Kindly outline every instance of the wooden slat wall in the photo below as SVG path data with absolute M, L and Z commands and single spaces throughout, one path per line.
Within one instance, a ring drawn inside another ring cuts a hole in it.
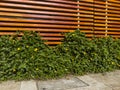
M 120 38 L 120 0 L 109 0 L 108 3 L 108 16 L 107 14 L 108 18 L 108 35 L 112 35 L 113 37 Z
M 43 0 L 39 1 L 31 0 L 0 0 L 0 35 L 7 34 L 12 34 L 17 30 L 32 30 L 40 32 L 40 35 L 44 37 L 43 38 L 44 40 L 48 40 L 47 43 L 48 44 L 59 44 L 61 39 L 63 38 L 63 34 L 62 36 L 61 32 L 70 32 L 76 30 L 78 27 L 78 16 L 77 11 L 78 13 L 77 7 L 78 9 L 77 2 L 74 0 Z
M 106 7 L 106 1 L 104 0 L 94 0 L 94 36 L 97 37 L 103 37 L 107 35 L 106 32 L 107 34 L 107 16 L 106 18 L 107 11 L 107 7 L 106 9 L 107 5 Z
M 61 39 L 65 37 L 60 33 L 68 32 L 71 32 L 77 29 L 81 29 L 81 32 L 85 32 L 87 37 L 90 38 L 94 36 L 95 37 L 104 37 L 109 35 L 120 38 L 120 0 L 40 0 L 42 1 L 34 0 L 0 0 L 0 35 L 7 34 L 12 34 L 17 30 L 32 30 L 40 32 L 40 35 L 44 37 L 42 38 L 49 41 L 47 43 L 52 45 L 57 44 L 59 44 Z
M 93 8 L 94 10 L 93 5 L 93 0 L 80 0 L 79 3 L 79 26 L 80 24 L 79 29 L 82 31 L 80 32 L 85 32 L 87 37 L 92 37 L 93 36 L 93 32 L 94 26 L 93 28 L 94 24 L 93 22 L 94 20 L 94 15 Z
M 90 38 L 94 36 L 95 37 L 105 37 L 109 35 L 109 36 L 120 38 L 120 0 L 80 0 L 79 3 L 80 8 L 79 13 L 80 11 L 80 17 L 79 21 L 80 23 L 80 27 L 81 31 L 86 33 L 87 37 L 91 37 Z

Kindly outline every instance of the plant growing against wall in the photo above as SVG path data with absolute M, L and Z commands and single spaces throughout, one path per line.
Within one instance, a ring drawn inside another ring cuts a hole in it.
M 113 39 L 112 37 L 102 38 L 94 38 L 91 40 L 87 39 L 83 33 L 82 33 L 78 30 L 74 31 L 76 32 L 67 33 L 61 44 L 54 47 L 51 47 L 45 44 L 44 43 L 44 42 L 38 34 L 34 32 L 23 32 L 22 38 L 18 38 L 18 35 L 12 36 L 1 36 L 0 39 L 0 81 L 4 80 L 8 80 L 12 79 L 15 80 L 36 79 L 49 79 L 62 77 L 66 75 L 73 74 L 79 75 L 83 75 L 87 73 L 94 73 L 110 71 L 117 69 L 120 69 L 120 49 L 119 44 L 120 46 L 120 40 L 118 39 Z

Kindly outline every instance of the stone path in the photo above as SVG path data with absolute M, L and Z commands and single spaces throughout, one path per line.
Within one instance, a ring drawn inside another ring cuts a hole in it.
M 111 90 L 120 90 L 120 70 L 117 71 L 108 73 L 105 73 L 105 75 L 101 74 L 95 74 L 89 75 L 89 76 L 98 81 L 103 83 L 105 85 L 111 88 L 113 89 Z
M 17 82 L 13 81 L 9 81 L 0 83 L 0 90 L 120 90 L 120 70 L 116 70 L 116 71 L 108 73 L 102 74 L 91 74 L 78 77 L 71 76 L 69 77 L 57 80 L 40 81 L 33 81 L 35 80 L 25 81 Z
M 0 83 L 0 90 L 20 90 L 21 82 L 9 81 L 5 82 Z

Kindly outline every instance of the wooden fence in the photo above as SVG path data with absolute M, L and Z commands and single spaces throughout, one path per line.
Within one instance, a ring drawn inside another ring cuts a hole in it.
M 110 35 L 114 37 L 120 38 L 120 1 L 118 0 L 40 0 L 42 1 L 34 0 L 0 0 L 0 35 L 9 34 L 13 34 L 15 31 L 20 30 L 33 30 L 39 32 L 40 32 L 41 37 L 42 35 L 44 40 L 48 40 L 47 44 L 55 45 L 53 44 L 59 44 L 61 39 L 65 37 L 60 33 L 68 32 L 71 32 L 77 29 L 81 29 L 81 32 L 85 32 L 87 37 L 90 38 L 94 36 L 97 37 L 102 37 Z

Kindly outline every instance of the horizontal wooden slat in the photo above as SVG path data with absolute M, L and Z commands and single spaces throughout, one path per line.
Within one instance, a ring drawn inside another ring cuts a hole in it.
M 106 9 L 105 4 L 104 5 L 100 5 L 94 4 L 94 8 L 97 8 Z
M 104 24 L 94 24 L 94 26 L 107 26 Z
M 95 13 L 93 12 L 92 12 L 88 10 L 88 11 L 80 9 L 79 12 L 81 14 L 88 14 L 93 15 Z
M 93 3 L 94 0 L 80 0 L 80 4 L 81 2 L 88 3 Z
M 109 20 L 108 24 L 116 25 L 120 25 L 120 21 L 116 21 L 112 20 L 112 21 Z
M 77 2 L 75 2 L 71 0 L 47 0 L 45 1 L 50 1 L 60 3 L 72 4 L 76 4 L 75 5 L 79 3 Z
M 89 11 L 90 9 L 92 12 L 93 8 L 88 7 L 80 6 L 79 9 L 85 10 Z
M 30 10 L 19 9 L 13 8 L 5 8 L 1 7 L 0 10 L 0 11 L 4 12 L 2 11 L 11 12 L 15 12 L 20 13 L 24 14 L 22 13 L 29 14 L 33 14 L 46 15 L 46 14 L 49 15 L 55 15 L 68 16 L 79 16 L 77 14 L 71 13 L 59 12 L 55 11 L 57 12 L 45 11 Z
M 7 26 L 20 27 L 36 27 L 41 28 L 39 27 L 43 28 L 41 27 L 46 28 L 47 25 L 47 28 L 70 28 L 75 29 L 79 27 L 77 26 L 70 26 L 60 25 L 56 25 L 42 24 L 33 24 L 23 23 L 25 24 L 21 23 L 8 23 L 0 22 L 0 26 L 2 27 L 3 26 Z
M 61 44 L 61 42 L 52 42 L 48 41 L 44 43 L 47 44 L 52 45 Z
M 109 2 L 108 4 L 109 6 L 114 8 L 115 7 L 120 7 L 120 3 L 113 3 Z
M 119 21 L 120 21 L 120 18 L 114 17 L 115 18 L 111 17 L 108 17 L 108 20 Z
M 104 5 L 105 4 L 105 0 L 94 0 L 94 4 Z
M 64 38 L 59 38 L 53 37 L 55 38 L 49 37 L 44 37 L 41 39 L 45 40 L 54 41 L 60 41 Z
M 41 10 L 45 10 L 49 11 L 47 10 L 53 11 L 57 11 L 68 12 L 72 12 L 76 13 L 77 11 L 77 9 L 75 10 L 63 8 L 52 7 L 44 6 L 28 5 L 20 4 L 4 3 L 2 3 L 1 1 L 0 6 L 8 7 L 17 8 L 23 8 L 28 10 L 28 9 Z
M 120 8 L 120 7 L 115 7 L 109 6 L 108 9 L 112 11 L 113 10 L 118 10 L 119 12 Z
M 57 20 L 59 21 L 51 20 L 31 20 L 27 19 L 13 18 L 0 18 L 0 21 L 11 22 L 16 22 L 29 23 L 45 23 L 49 24 L 47 23 L 52 24 L 65 24 L 70 25 L 68 24 L 73 25 L 79 24 L 77 23 L 79 22 L 67 21 L 61 21 Z
M 4 18 L 6 16 L 10 16 L 18 18 L 24 18 L 28 19 L 26 18 L 30 19 L 28 18 L 37 19 L 53 19 L 57 20 L 55 19 L 60 20 L 74 20 L 72 21 L 78 20 L 78 18 L 66 17 L 60 16 L 56 16 L 42 15 L 34 15 L 30 14 L 32 15 L 28 14 L 21 14 L 17 13 L 19 14 L 15 13 L 11 13 L 5 14 L 4 12 L 0 12 L 0 16 L 3 16 L 4 14 Z
M 70 29 L 66 30 L 68 29 L 52 29 L 38 28 L 25 28 L 21 27 L 23 28 L 18 27 L 20 28 L 16 27 L 18 28 L 13 27 L 9 28 L 10 27 L 0 27 L 0 30 L 3 31 L 14 31 L 18 30 L 27 31 L 33 31 L 34 29 L 34 31 L 47 32 L 54 32 L 52 33 L 56 32 L 60 33 L 58 32 L 73 32 L 75 30 L 73 29 L 74 30 Z
M 76 8 L 77 10 L 77 6 L 75 6 L 67 4 L 55 3 L 51 1 L 48 2 L 44 1 L 30 1 L 24 0 L 26 1 L 22 0 L 15 0 L 17 1 L 13 0 L 8 0 L 4 1 L 1 2 L 5 2 L 10 2 L 10 1 L 14 3 L 14 2 L 17 3 L 15 2 L 23 4 L 28 4 L 41 5 L 52 6 L 56 7 L 56 6 L 68 8 Z
M 60 33 L 39 33 L 40 36 L 53 37 L 63 37 L 64 35 Z M 16 32 L 6 32 L 8 33 L 4 32 L 0 32 L 0 35 L 16 35 Z M 22 33 L 19 35 L 24 35 Z
M 82 1 L 84 0 L 81 1 L 81 0 L 79 2 L 80 7 L 81 6 L 92 7 L 93 5 L 93 3 L 90 3 L 94 1 L 90 0 L 92 1 L 90 2 L 86 2 L 87 0 Z

